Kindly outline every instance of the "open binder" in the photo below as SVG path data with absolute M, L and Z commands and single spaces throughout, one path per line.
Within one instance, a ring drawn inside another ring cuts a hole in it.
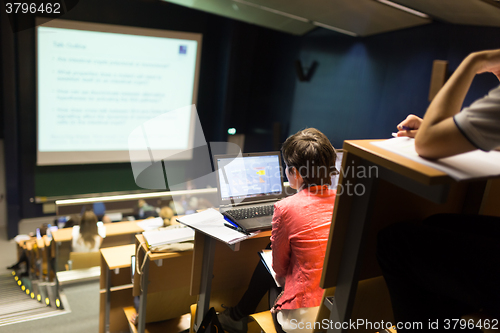
M 272 250 L 266 249 L 263 250 L 259 252 L 259 254 L 264 265 L 273 278 L 275 282 L 277 287 L 282 287 L 282 285 L 277 281 L 276 277 L 276 273 L 272 267 Z

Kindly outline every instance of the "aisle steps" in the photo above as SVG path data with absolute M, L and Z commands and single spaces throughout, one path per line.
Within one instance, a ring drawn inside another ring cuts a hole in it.
M 6 325 L 58 315 L 70 312 L 67 302 L 63 294 L 59 295 L 60 299 L 60 307 L 63 309 L 58 309 L 55 304 L 55 297 L 52 295 L 51 284 L 34 282 L 33 285 L 34 292 L 30 289 L 32 285 L 28 278 L 17 279 L 23 282 L 20 284 L 25 287 L 23 291 L 16 281 L 13 275 L 0 275 L 0 326 Z M 38 291 L 40 294 L 40 301 L 37 300 Z M 47 299 L 50 306 L 45 305 Z M 30 290 L 28 295 L 26 289 Z

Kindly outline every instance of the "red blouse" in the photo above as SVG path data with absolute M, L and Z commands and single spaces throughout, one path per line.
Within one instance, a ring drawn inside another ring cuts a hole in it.
M 273 268 L 277 275 L 278 280 L 285 281 L 284 293 L 277 303 L 277 309 L 293 309 L 319 306 L 324 291 L 319 287 L 332 217 L 336 191 L 324 186 L 316 186 L 304 189 L 299 192 L 276 203 L 273 217 L 271 238 L 273 254 Z

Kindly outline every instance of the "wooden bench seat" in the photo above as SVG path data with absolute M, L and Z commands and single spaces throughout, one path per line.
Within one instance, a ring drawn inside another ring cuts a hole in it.
M 181 316 L 171 319 L 163 321 L 148 323 L 146 323 L 145 333 L 162 333 L 167 332 L 176 333 L 184 331 L 190 328 L 191 316 L 192 314 L 188 313 Z M 138 332 L 137 328 L 133 323 L 133 319 L 136 315 L 136 311 L 134 306 L 122 308 L 129 324 L 130 332 L 134 333 Z

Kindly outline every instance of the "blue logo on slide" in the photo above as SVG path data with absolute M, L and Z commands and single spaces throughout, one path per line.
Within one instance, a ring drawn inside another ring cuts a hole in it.
M 179 54 L 187 54 L 187 45 L 180 45 L 179 48 Z

